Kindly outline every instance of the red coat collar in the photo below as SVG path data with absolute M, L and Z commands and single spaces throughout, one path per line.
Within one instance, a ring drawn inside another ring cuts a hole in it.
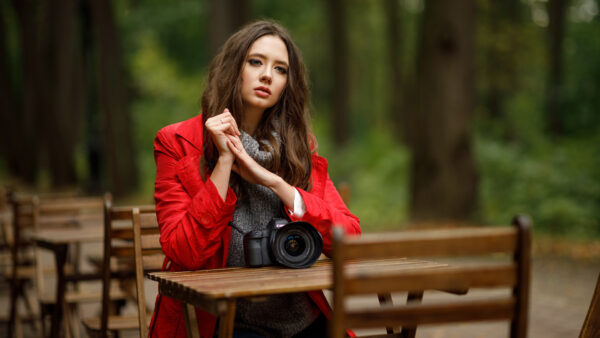
M 183 121 L 177 125 L 175 133 L 180 137 L 184 139 L 196 148 L 201 152 L 203 151 L 203 122 L 202 113 L 196 116 L 187 120 Z

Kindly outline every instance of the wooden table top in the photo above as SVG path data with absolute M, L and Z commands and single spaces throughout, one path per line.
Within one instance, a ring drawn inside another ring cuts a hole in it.
M 98 242 L 103 240 L 104 235 L 102 227 L 82 227 L 84 228 L 52 229 L 42 230 L 30 233 L 30 238 L 36 242 L 41 244 L 45 243 L 53 245 L 88 242 Z
M 214 300 L 261 296 L 284 293 L 313 291 L 327 289 L 331 289 L 333 285 L 331 260 L 327 259 L 316 262 L 312 267 L 305 269 L 293 269 L 277 266 L 254 268 L 239 267 L 207 270 L 172 272 L 157 272 L 148 274 L 150 279 L 161 283 L 161 291 L 168 296 L 181 300 L 185 300 L 189 298 L 201 297 Z M 348 264 L 348 272 L 359 274 L 363 271 L 370 271 L 375 269 L 382 273 L 396 271 L 408 271 L 416 269 L 433 269 L 448 266 L 445 264 L 415 259 L 400 258 L 380 260 L 358 261 Z

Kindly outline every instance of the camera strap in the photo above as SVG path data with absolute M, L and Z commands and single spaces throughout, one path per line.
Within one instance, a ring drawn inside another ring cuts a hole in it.
M 229 222 L 228 225 L 232 227 L 234 229 L 238 231 L 243 236 L 250 232 L 250 231 L 245 232 L 240 229 L 233 221 Z

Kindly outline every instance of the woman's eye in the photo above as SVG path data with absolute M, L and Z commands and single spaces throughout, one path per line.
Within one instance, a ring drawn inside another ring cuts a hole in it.
M 287 74 L 287 69 L 283 67 L 279 66 L 275 68 L 277 72 L 278 71 L 281 74 Z
M 254 66 L 258 66 L 262 64 L 260 60 L 256 59 L 249 59 L 248 62 L 249 64 Z

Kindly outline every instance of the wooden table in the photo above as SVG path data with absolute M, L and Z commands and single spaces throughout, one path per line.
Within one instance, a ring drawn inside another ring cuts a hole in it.
M 276 294 L 313 291 L 327 289 L 331 289 L 333 285 L 332 274 L 332 264 L 330 260 L 323 260 L 315 263 L 312 267 L 305 269 L 292 269 L 275 266 L 256 268 L 231 268 L 178 272 L 157 272 L 148 274 L 150 279 L 159 282 L 160 293 L 173 298 L 182 302 L 186 323 L 188 337 L 198 337 L 199 335 L 193 307 L 198 307 L 219 317 L 219 337 L 232 337 L 235 317 L 236 300 L 240 298 L 258 297 Z M 375 269 L 382 272 L 403 270 L 440 268 L 447 265 L 443 264 L 413 259 L 388 259 L 385 260 L 358 261 L 349 265 L 348 269 L 355 269 L 359 272 Z
M 65 288 L 67 282 L 72 281 L 92 280 L 101 279 L 101 272 L 89 273 L 81 273 L 65 274 L 65 265 L 68 255 L 69 244 L 100 242 L 104 239 L 102 226 L 97 227 L 87 227 L 63 229 L 49 229 L 31 233 L 29 237 L 40 247 L 48 249 L 52 251 L 55 257 L 57 275 L 56 292 L 56 308 L 52 314 L 51 329 L 51 337 L 59 337 L 63 314 L 63 308 L 65 304 Z

